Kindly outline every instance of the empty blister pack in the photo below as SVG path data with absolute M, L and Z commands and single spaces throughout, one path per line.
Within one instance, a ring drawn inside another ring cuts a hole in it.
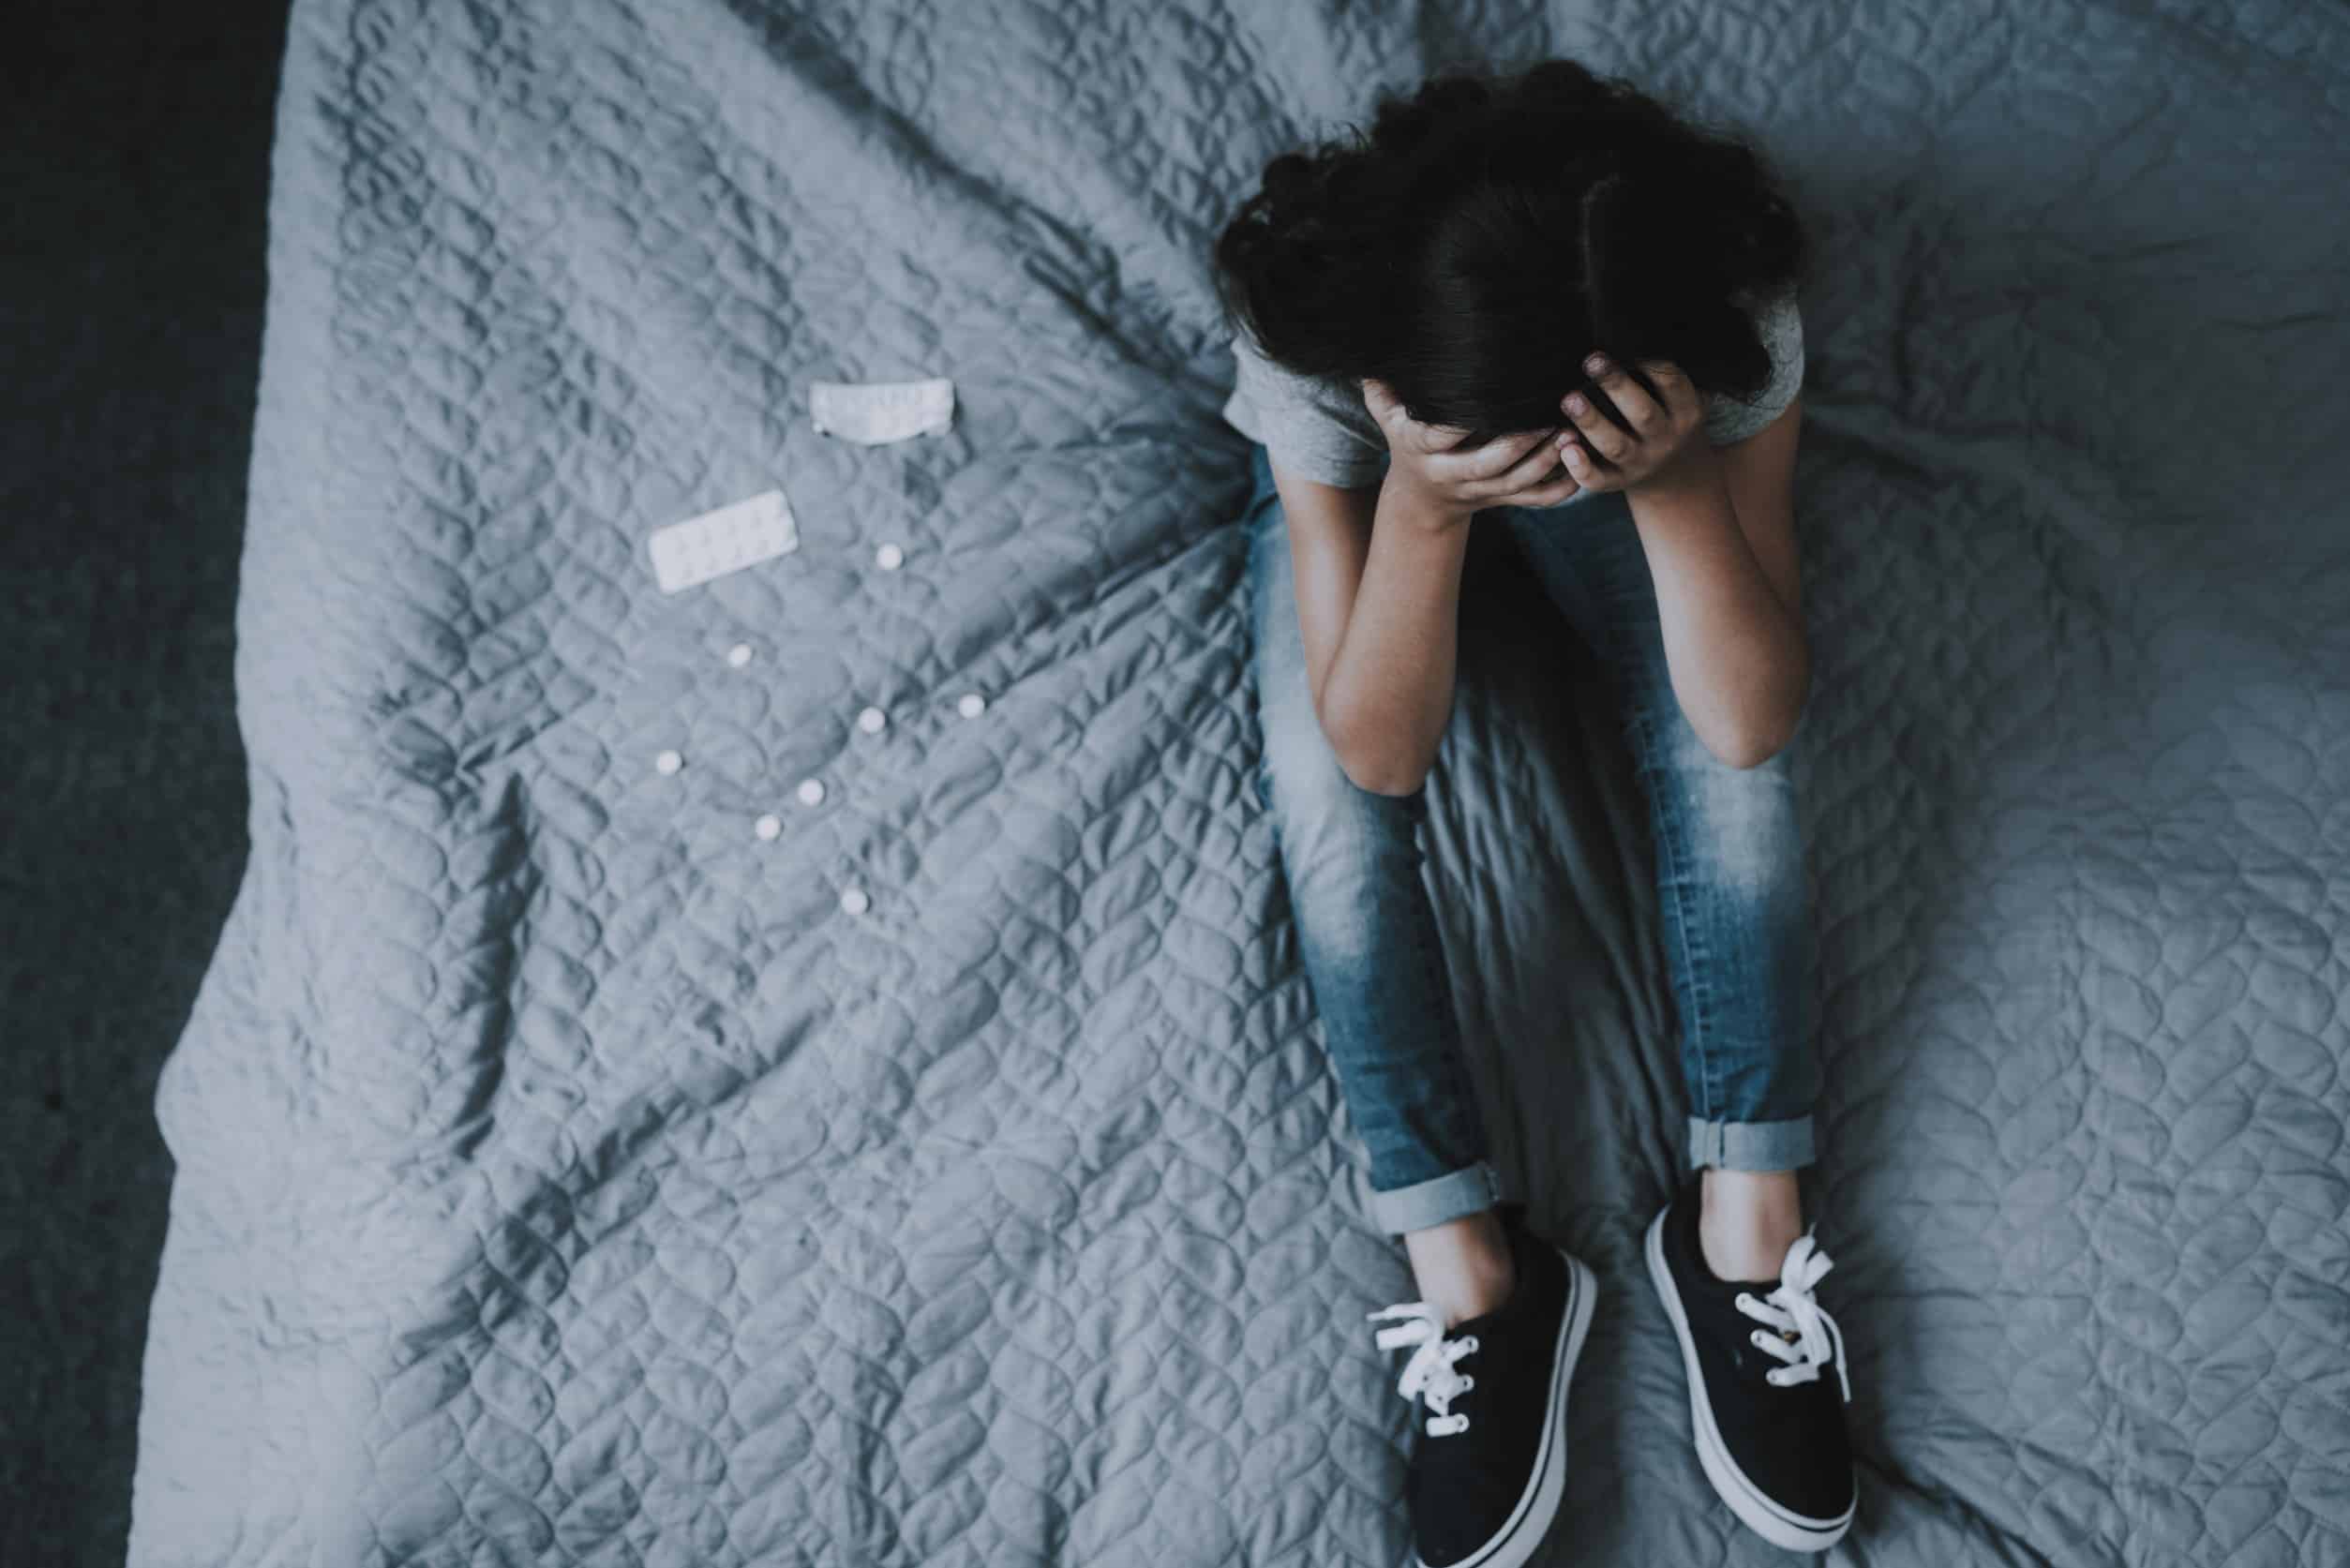
M 811 424 L 820 432 L 861 444 L 881 444 L 944 431 L 951 424 L 954 403 L 953 382 L 946 378 L 910 381 L 857 383 L 816 381 L 810 387 Z

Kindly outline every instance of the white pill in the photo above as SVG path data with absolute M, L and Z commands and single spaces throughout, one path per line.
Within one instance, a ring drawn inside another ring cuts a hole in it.
M 778 816 L 771 814 L 760 816 L 755 824 L 755 831 L 757 837 L 764 841 L 771 841 L 778 837 L 782 829 L 782 823 Z
M 681 754 L 675 750 L 665 750 L 655 757 L 655 766 L 658 771 L 665 775 L 674 774 L 681 769 L 683 763 Z
M 812 806 L 821 803 L 826 794 L 825 786 L 820 780 L 810 778 L 801 782 L 798 787 L 797 796 L 801 803 Z
M 754 658 L 754 650 L 747 644 L 738 644 L 728 651 L 727 660 L 730 665 L 739 668 L 747 665 Z
M 958 710 L 964 718 L 974 718 L 980 716 L 984 710 L 986 705 L 983 697 L 977 693 L 964 694 L 958 702 Z
M 840 905 L 846 912 L 853 915 L 862 914 L 869 906 L 869 899 L 861 889 L 852 887 L 844 890 L 840 896 Z
M 860 714 L 857 722 L 861 729 L 869 734 L 878 733 L 887 724 L 887 716 L 879 707 L 867 706 Z
M 904 560 L 904 550 L 893 542 L 880 545 L 876 553 L 876 560 L 879 568 L 886 571 L 892 571 L 900 567 Z

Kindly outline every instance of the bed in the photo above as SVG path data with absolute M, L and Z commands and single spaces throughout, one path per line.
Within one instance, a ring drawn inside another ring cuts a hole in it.
M 273 156 L 268 310 L 236 630 L 251 861 L 154 1107 L 177 1168 L 144 1361 L 131 1563 L 1386 1564 L 1404 1561 L 1405 1404 L 1364 1314 L 1411 1294 L 1401 1250 L 1364 1222 L 1364 1169 L 1325 1061 L 1250 763 L 1256 742 L 1243 582 L 1247 445 L 1216 416 L 1233 372 L 1207 245 L 1265 158 L 1441 66 L 1570 53 L 1759 137 L 1818 226 L 1798 502 L 1817 679 L 1800 750 L 1829 1075 L 1818 1197 L 1854 1387 L 1862 1516 L 1840 1559 L 1882 1563 L 2350 1563 L 2350 502 L 2348 23 L 2334 7 L 2060 2 L 2031 7 L 978 3 L 293 3 Z M 1460 703 L 1430 790 L 1429 867 L 1470 1053 L 1506 1184 L 1599 1275 L 1555 1561 L 1770 1561 L 1709 1494 L 1688 1443 L 1677 1356 L 1635 1251 L 1675 1169 L 1682 1113 L 1640 802 L 1592 660 L 1479 535 Z M 671 595 L 646 565 L 655 529 L 776 488 L 798 523 L 797 549 Z M 946 431 L 867 447 L 812 427 L 812 381 L 954 381 Z

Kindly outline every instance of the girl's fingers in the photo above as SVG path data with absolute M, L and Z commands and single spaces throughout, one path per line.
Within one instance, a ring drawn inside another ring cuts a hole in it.
M 1448 452 L 1462 432 L 1452 427 L 1426 425 L 1413 419 L 1388 385 L 1375 379 L 1366 379 L 1362 383 L 1365 405 L 1394 445 L 1421 455 Z
M 1570 475 L 1564 475 L 1556 481 L 1508 498 L 1507 504 L 1520 508 L 1538 509 L 1557 505 L 1574 496 L 1582 486 Z
M 1594 354 L 1585 361 L 1585 369 L 1632 428 L 1633 440 L 1645 439 L 1668 421 L 1666 414 L 1654 399 L 1627 370 L 1608 357 Z M 1617 455 L 1603 443 L 1596 443 L 1602 454 L 1612 458 Z
M 1366 379 L 1363 383 L 1364 401 L 1375 421 L 1387 434 L 1391 443 L 1416 452 L 1429 451 L 1424 427 L 1412 421 L 1390 388 L 1377 379 Z
M 1579 393 L 1567 396 L 1562 406 L 1589 447 L 1609 461 L 1621 463 L 1633 448 L 1634 438 L 1628 435 L 1584 396 Z
M 1643 360 L 1637 366 L 1657 391 L 1664 405 L 1663 414 L 1669 421 L 1676 405 L 1687 405 L 1699 417 L 1702 417 L 1701 400 L 1684 373 L 1672 362 L 1662 360 Z
M 1464 488 L 1474 499 L 1496 503 L 1512 493 L 1547 479 L 1556 470 L 1557 456 L 1552 442 L 1560 433 L 1555 429 L 1546 429 L 1501 439 L 1484 450 L 1499 447 L 1514 454 L 1504 469 L 1479 482 Z
M 1601 467 L 1579 442 L 1567 442 L 1563 445 L 1562 458 L 1569 473 L 1583 489 L 1604 490 L 1612 487 L 1609 471 Z
M 1668 360 L 1640 361 L 1639 367 L 1654 388 L 1664 406 L 1659 441 L 1672 445 L 1704 426 L 1706 416 L 1703 396 L 1682 369 Z
M 1545 447 L 1557 433 L 1554 428 L 1504 435 L 1468 452 L 1431 458 L 1429 467 L 1432 474 L 1460 486 L 1465 493 L 1482 496 L 1500 493 L 1500 481 L 1512 472 L 1530 452 Z

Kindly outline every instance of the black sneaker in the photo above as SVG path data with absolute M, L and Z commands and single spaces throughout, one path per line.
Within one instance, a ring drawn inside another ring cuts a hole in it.
M 1645 1243 L 1648 1270 L 1678 1337 L 1686 1374 L 1695 1442 L 1702 1469 L 1714 1489 L 1743 1522 L 1775 1545 L 1795 1551 L 1823 1551 L 1843 1538 L 1856 1515 L 1857 1490 L 1843 1408 L 1850 1396 L 1840 1330 L 1814 1298 L 1812 1289 L 1832 1265 L 1809 1231 L 1791 1246 L 1775 1281 L 1738 1282 L 1718 1280 L 1702 1258 L 1698 1233 L 1699 1188 L 1694 1177 L 1650 1226 Z
M 1441 1311 L 1425 1301 L 1391 1306 L 1367 1316 L 1406 1320 L 1375 1333 L 1379 1348 L 1416 1345 L 1396 1386 L 1406 1398 L 1420 1398 L 1429 1414 L 1414 1436 L 1406 1490 L 1414 1547 L 1414 1568 L 1518 1568 L 1532 1557 L 1561 1505 L 1566 1471 L 1566 1389 L 1590 1322 L 1596 1289 L 1586 1266 L 1525 1229 L 1523 1202 L 1504 1200 L 1495 1207 L 1512 1249 L 1517 1283 L 1502 1307 L 1444 1330 Z

